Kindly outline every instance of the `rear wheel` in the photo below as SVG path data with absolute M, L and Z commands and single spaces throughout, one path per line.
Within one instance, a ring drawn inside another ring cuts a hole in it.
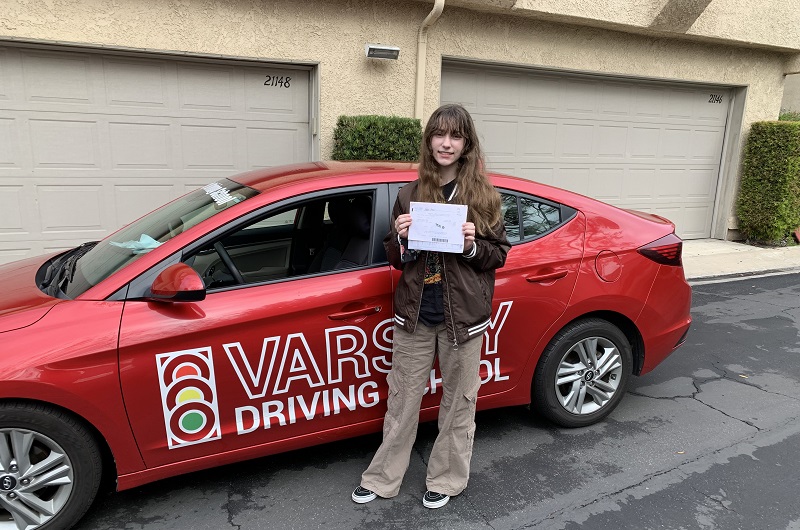
M 626 337 L 616 326 L 602 319 L 590 318 L 572 323 L 559 332 L 548 345 L 538 363 L 534 378 L 532 398 L 534 410 L 555 423 L 565 427 L 580 427 L 593 424 L 606 417 L 619 403 L 623 396 L 632 371 L 632 358 L 631 347 Z
M 0 530 L 50 530 L 71 528 L 87 510 L 96 496 L 101 476 L 101 457 L 93 436 L 77 421 L 64 413 L 44 406 L 24 403 L 0 404 Z

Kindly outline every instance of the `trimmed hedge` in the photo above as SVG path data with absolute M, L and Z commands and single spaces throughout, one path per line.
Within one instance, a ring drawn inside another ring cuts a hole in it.
M 396 161 L 417 161 L 419 157 L 419 150 L 422 134 L 420 119 L 416 119 L 391 116 L 364 115 L 362 116 L 339 116 L 334 134 L 334 144 L 332 156 L 333 160 L 373 160 Z
M 741 188 L 737 202 L 737 212 L 740 232 L 748 240 L 775 244 L 790 241 L 790 233 L 800 225 L 800 122 L 786 121 L 755 122 L 751 128 L 745 150 Z

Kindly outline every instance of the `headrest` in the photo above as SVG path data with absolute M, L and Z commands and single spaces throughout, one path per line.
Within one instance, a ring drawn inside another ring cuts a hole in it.
M 348 231 L 351 235 L 365 238 L 369 236 L 371 223 L 372 199 L 367 195 L 356 195 L 358 196 L 336 198 L 331 201 L 328 206 L 328 210 L 329 216 L 334 225 Z

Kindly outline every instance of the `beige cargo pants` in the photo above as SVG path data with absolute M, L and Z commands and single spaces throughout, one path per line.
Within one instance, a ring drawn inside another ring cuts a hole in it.
M 427 468 L 426 486 L 428 490 L 452 496 L 460 493 L 467 487 L 475 427 L 475 405 L 480 384 L 479 367 L 482 338 L 476 338 L 454 347 L 447 335 L 444 323 L 432 328 L 419 324 L 414 333 L 410 334 L 395 326 L 394 330 L 392 367 L 387 378 L 389 388 L 388 407 L 383 426 L 383 441 L 367 470 L 362 475 L 361 486 L 385 498 L 396 496 L 410 461 L 410 454 L 416 437 L 421 402 L 434 360 L 438 356 L 443 382 L 443 390 L 438 419 L 439 432 L 432 449 Z

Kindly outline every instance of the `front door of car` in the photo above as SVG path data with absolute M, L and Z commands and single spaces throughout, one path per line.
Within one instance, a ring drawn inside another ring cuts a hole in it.
M 120 371 L 127 410 L 142 454 L 148 467 L 246 449 L 248 456 L 308 445 L 309 436 L 318 433 L 334 434 L 340 428 L 371 420 L 379 422 L 384 413 L 385 379 L 391 356 L 391 275 L 379 242 L 388 227 L 388 193 L 386 185 L 317 193 L 300 198 L 227 233 L 211 237 L 188 249 L 182 259 L 199 273 L 208 286 L 206 298 L 199 302 L 126 301 L 120 331 Z

